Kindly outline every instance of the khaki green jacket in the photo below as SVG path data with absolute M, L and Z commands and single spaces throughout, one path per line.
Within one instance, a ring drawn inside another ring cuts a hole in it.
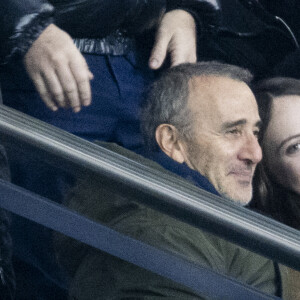
M 277 289 L 277 277 L 273 262 L 217 237 L 139 204 L 130 199 L 123 197 L 122 192 L 117 193 L 118 189 L 111 186 L 106 182 L 102 182 L 99 178 L 90 176 L 75 188 L 68 198 L 68 206 L 93 219 L 105 224 L 118 231 L 141 241 L 163 250 L 174 253 L 188 259 L 194 263 L 208 268 L 225 275 L 230 276 L 259 289 L 264 292 L 274 295 Z M 199 295 L 188 288 L 126 262 L 83 245 L 75 241 L 71 243 L 69 239 L 59 238 L 57 243 L 62 264 L 69 269 L 72 279 L 70 289 L 70 299 L 88 300 L 117 299 L 208 299 L 203 295 Z M 154 167 L 161 168 L 151 161 L 146 162 Z M 236 299 L 234 295 L 228 299 Z

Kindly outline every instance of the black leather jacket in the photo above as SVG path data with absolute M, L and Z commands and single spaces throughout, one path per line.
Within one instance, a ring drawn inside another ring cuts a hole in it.
M 250 70 L 255 76 L 258 79 L 274 75 L 273 69 L 287 57 L 298 49 L 298 42 L 300 39 L 300 21 L 299 17 L 300 9 L 300 1 L 294 0 L 220 0 L 221 11 L 218 22 L 215 22 L 216 26 L 209 27 L 201 31 L 201 35 L 198 38 L 198 60 L 209 60 L 216 59 L 224 62 L 241 66 Z
M 53 22 L 66 31 L 73 37 L 77 46 L 82 52 L 91 53 L 122 55 L 131 48 L 135 41 L 132 37 L 139 35 L 149 29 L 154 28 L 163 12 L 179 8 L 189 11 L 194 17 L 198 26 L 198 58 L 203 60 L 216 59 L 248 68 L 259 77 L 269 76 L 271 70 L 287 56 L 297 49 L 300 36 L 300 23 L 299 19 L 300 1 L 294 0 L 258 0 L 229 0 L 72 0 L 28 0 L 24 1 L 16 0 L 0 1 L 0 63 L 6 61 L 15 54 L 24 55 L 34 41 L 44 29 L 48 25 Z
M 155 27 L 163 13 L 166 11 L 178 8 L 185 9 L 191 12 L 197 19 L 199 15 L 208 15 L 208 24 L 219 11 L 218 0 L 127 0 L 28 0 L 24 1 L 16 0 L 8 0 L 4 1 L 0 1 L 0 62 L 7 62 L 9 58 L 15 54 L 24 55 L 34 41 L 39 35 L 50 23 L 54 23 L 67 32 L 74 38 L 78 47 L 85 52 L 94 52 L 104 53 L 121 54 L 131 42 L 130 37 L 143 33 L 147 30 Z
M 91 0 L 52 0 L 48 1 L 44 0 L 29 0 L 25 1 L 13 0 L 9 0 L 0 2 L 0 19 L 1 57 L 6 59 L 15 54 L 25 54 L 33 42 L 39 35 L 49 24 L 54 23 L 67 32 L 74 38 L 100 38 L 104 37 L 118 28 L 125 28 L 131 31 L 135 22 L 137 30 L 142 30 L 153 22 L 155 18 L 158 18 L 164 8 L 164 0 L 143 1 L 105 0 L 107 1 Z M 144 18 L 143 26 L 140 26 L 141 19 Z

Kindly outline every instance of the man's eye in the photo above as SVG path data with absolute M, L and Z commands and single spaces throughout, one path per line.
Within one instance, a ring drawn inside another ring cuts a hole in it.
M 260 131 L 258 130 L 254 130 L 256 131 L 253 131 L 254 136 L 257 138 L 259 137 Z
M 299 151 L 300 151 L 300 142 L 296 143 L 292 145 L 289 146 L 286 150 L 286 154 L 291 155 Z
M 227 131 L 228 134 L 237 135 L 241 133 L 241 131 L 239 129 L 235 128 Z

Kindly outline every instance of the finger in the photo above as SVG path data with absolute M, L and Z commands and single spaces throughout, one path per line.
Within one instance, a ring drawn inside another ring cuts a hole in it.
M 72 109 L 75 112 L 79 112 L 81 108 L 81 106 L 78 93 L 77 84 L 75 79 L 72 73 L 69 65 L 62 64 L 57 67 L 56 73 L 60 82 L 61 85 L 65 96 L 68 102 L 68 104 Z
M 170 35 L 162 30 L 159 30 L 157 34 L 155 43 L 151 52 L 150 58 L 149 61 L 149 67 L 152 69 L 157 69 L 161 67 L 166 58 L 168 47 L 168 46 L 170 39 Z
M 179 49 L 175 49 L 177 50 L 170 53 L 171 59 L 171 67 L 184 63 L 195 63 L 197 60 L 196 52 L 190 51 L 186 53 L 180 51 L 182 50 Z
M 94 75 L 93 74 L 89 69 L 88 73 L 89 71 L 89 80 L 93 80 L 94 79 Z
M 58 109 L 57 105 L 56 104 L 52 99 L 51 93 L 48 90 L 47 85 L 46 85 L 42 76 L 37 74 L 36 76 L 32 78 L 32 79 L 39 94 L 46 106 L 53 111 L 57 111 Z
M 52 101 L 54 101 L 59 107 L 63 107 L 63 108 L 67 107 L 67 105 L 63 90 L 60 82 L 54 70 L 51 70 L 47 69 L 47 72 L 42 73 L 42 76 L 45 84 L 49 93 L 50 93 Z
M 179 52 L 181 51 L 177 49 L 170 53 L 171 65 L 171 67 L 173 67 L 182 63 L 185 62 L 184 56 L 183 53 Z
M 170 42 L 170 45 L 169 50 L 170 48 L 171 67 L 178 65 L 182 63 L 194 63 L 197 61 L 196 48 L 196 44 L 194 43 L 189 43 L 186 41 L 192 41 L 192 38 L 187 40 L 183 38 L 187 36 L 181 36 L 181 38 L 174 38 L 174 40 Z
M 74 60 L 70 63 L 70 67 L 73 75 L 77 84 L 77 87 L 79 96 L 80 104 L 84 106 L 87 106 L 91 104 L 91 92 L 90 79 L 92 74 L 89 70 L 87 64 L 86 66 L 85 60 L 80 60 L 76 61 Z

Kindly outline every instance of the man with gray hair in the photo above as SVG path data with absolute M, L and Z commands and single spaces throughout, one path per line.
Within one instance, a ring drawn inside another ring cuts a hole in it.
M 158 81 L 151 86 L 142 113 L 143 129 L 148 147 L 143 154 L 152 160 L 145 159 L 124 149 L 112 147 L 116 151 L 131 158 L 165 172 L 170 171 L 190 181 L 197 186 L 210 192 L 224 197 L 245 206 L 252 198 L 252 178 L 256 165 L 262 159 L 261 149 L 257 140 L 260 122 L 256 101 L 248 85 L 252 78 L 249 72 L 241 68 L 216 62 L 203 62 L 196 64 L 186 64 L 175 67 L 165 72 Z M 182 256 L 197 264 L 237 279 L 270 294 L 280 296 L 279 278 L 278 269 L 273 262 L 267 259 L 201 230 L 135 202 L 136 199 L 127 198 L 113 186 L 102 184 L 100 179 L 90 176 L 73 191 L 68 203 L 70 207 L 125 234 L 156 247 Z M 203 295 L 197 294 L 188 288 L 114 257 L 90 248 L 82 255 L 77 242 L 62 237 L 57 239 L 60 259 L 67 266 L 76 260 L 77 266 L 70 271 L 73 279 L 70 289 L 70 298 L 77 299 L 157 299 L 164 297 L 171 299 L 208 299 Z M 235 300 L 237 295 L 232 295 Z
M 142 111 L 143 129 L 147 144 L 152 149 L 159 148 L 172 159 L 180 163 L 184 163 L 190 168 L 197 171 L 209 180 L 219 194 L 236 202 L 246 204 L 252 199 L 252 179 L 256 165 L 262 158 L 261 149 L 256 138 L 259 132 L 260 122 L 256 101 L 253 94 L 248 86 L 252 78 L 251 74 L 246 70 L 235 66 L 223 64 L 216 62 L 203 62 L 196 64 L 184 64 L 166 72 L 151 88 Z

